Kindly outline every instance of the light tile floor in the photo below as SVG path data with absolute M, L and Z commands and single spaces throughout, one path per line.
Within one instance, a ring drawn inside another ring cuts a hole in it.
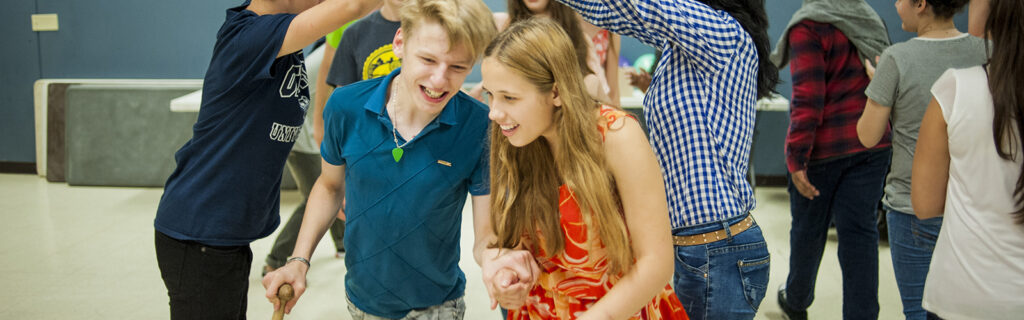
M 0 281 L 6 289 L 0 291 L 0 319 L 164 319 L 168 317 L 167 296 L 155 261 L 152 220 L 163 189 L 155 188 L 73 187 L 61 183 L 50 183 L 37 176 L 0 174 L 0 266 Z M 781 319 L 774 292 L 784 280 L 788 269 L 788 234 L 790 218 L 787 193 L 784 188 L 762 187 L 757 190 L 758 207 L 753 213 L 764 230 L 773 260 L 769 290 L 756 319 Z M 343 278 L 345 270 L 343 261 L 335 259 L 328 240 L 320 243 L 309 274 L 310 287 L 288 319 L 349 319 L 344 299 Z M 817 284 L 816 301 L 809 310 L 810 317 L 816 319 L 841 319 L 841 283 L 836 255 L 835 233 L 831 233 Z M 480 272 L 470 255 L 472 229 L 468 210 L 463 223 L 463 266 L 468 282 L 466 293 L 467 311 L 465 319 L 501 319 L 500 314 L 488 309 L 489 302 L 479 277 Z M 270 318 L 272 307 L 265 299 L 258 272 L 275 235 L 252 243 L 254 255 L 250 280 L 248 315 L 250 319 Z M 902 319 L 901 304 L 894 279 L 888 247 L 880 244 L 880 291 L 881 319 Z M 289 216 L 301 199 L 295 190 L 282 193 L 282 215 Z

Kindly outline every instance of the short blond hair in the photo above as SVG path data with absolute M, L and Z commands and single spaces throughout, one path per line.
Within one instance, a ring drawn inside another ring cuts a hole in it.
M 409 37 L 413 35 L 415 29 L 423 22 L 436 22 L 447 32 L 450 48 L 454 48 L 457 44 L 464 44 L 474 60 L 478 59 L 489 42 L 493 39 L 497 32 L 490 9 L 480 0 L 408 0 L 399 10 L 402 31 Z

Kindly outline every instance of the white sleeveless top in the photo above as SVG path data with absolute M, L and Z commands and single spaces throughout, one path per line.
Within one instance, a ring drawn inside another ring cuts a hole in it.
M 1024 225 L 1016 224 L 1011 213 L 1016 209 L 1013 193 L 1024 156 L 1018 148 L 1014 161 L 1005 161 L 997 155 L 993 140 L 992 125 L 994 110 L 985 70 L 980 67 L 948 70 L 936 81 L 931 90 L 941 107 L 947 126 L 950 162 L 943 223 L 935 248 L 926 282 L 922 307 L 946 319 L 1020 319 L 1024 313 Z

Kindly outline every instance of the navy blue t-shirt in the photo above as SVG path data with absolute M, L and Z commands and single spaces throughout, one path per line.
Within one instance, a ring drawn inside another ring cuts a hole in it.
M 387 76 L 355 83 L 334 90 L 324 110 L 325 132 L 320 154 L 327 163 L 345 166 L 346 270 L 345 287 L 348 299 L 358 308 L 372 315 L 390 318 L 402 318 L 411 310 L 430 307 L 463 296 L 466 279 L 459 266 L 462 212 L 468 193 L 476 196 L 489 195 L 487 130 L 489 123 L 487 106 L 461 92 L 452 97 L 440 114 L 415 137 L 396 136 L 405 152 L 397 163 L 391 155 L 396 143 L 392 123 L 384 106 L 389 84 L 402 69 L 397 69 Z
M 294 14 L 259 15 L 245 9 L 247 4 L 228 10 L 224 23 L 218 32 L 212 59 L 204 80 L 201 106 L 198 119 L 193 128 L 193 136 L 175 155 L 177 166 L 167 181 L 154 224 L 157 231 L 179 240 L 190 240 L 214 246 L 229 246 L 246 245 L 273 232 L 279 223 L 279 204 L 281 178 L 286 158 L 300 130 L 309 101 L 302 51 L 276 58 Z

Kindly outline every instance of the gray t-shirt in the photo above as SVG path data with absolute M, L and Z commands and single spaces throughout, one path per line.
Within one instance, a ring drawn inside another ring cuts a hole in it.
M 345 30 L 340 42 L 325 82 L 333 86 L 340 87 L 359 81 L 371 79 L 390 74 L 402 64 L 392 51 L 392 43 L 396 32 L 400 26 L 400 22 L 386 20 L 378 10 L 365 18 L 354 23 Z
M 881 105 L 891 107 L 890 119 L 893 151 L 890 171 L 886 179 L 883 204 L 895 210 L 909 214 L 913 213 L 910 196 L 912 163 L 921 121 L 932 96 L 930 89 L 935 81 L 949 68 L 965 68 L 984 64 L 987 59 L 984 40 L 966 34 L 956 37 L 944 39 L 914 38 L 905 42 L 896 44 L 886 49 L 881 56 L 873 79 L 865 91 L 867 97 Z
M 297 138 L 291 151 L 309 154 L 319 154 L 319 146 L 315 141 L 313 134 L 312 106 L 306 110 L 305 117 Z M 316 79 L 317 77 L 319 68 L 322 62 L 324 48 L 328 44 L 324 44 L 316 48 L 306 56 L 304 62 L 308 79 Z M 316 91 L 316 81 L 307 81 L 310 96 L 314 98 Z

